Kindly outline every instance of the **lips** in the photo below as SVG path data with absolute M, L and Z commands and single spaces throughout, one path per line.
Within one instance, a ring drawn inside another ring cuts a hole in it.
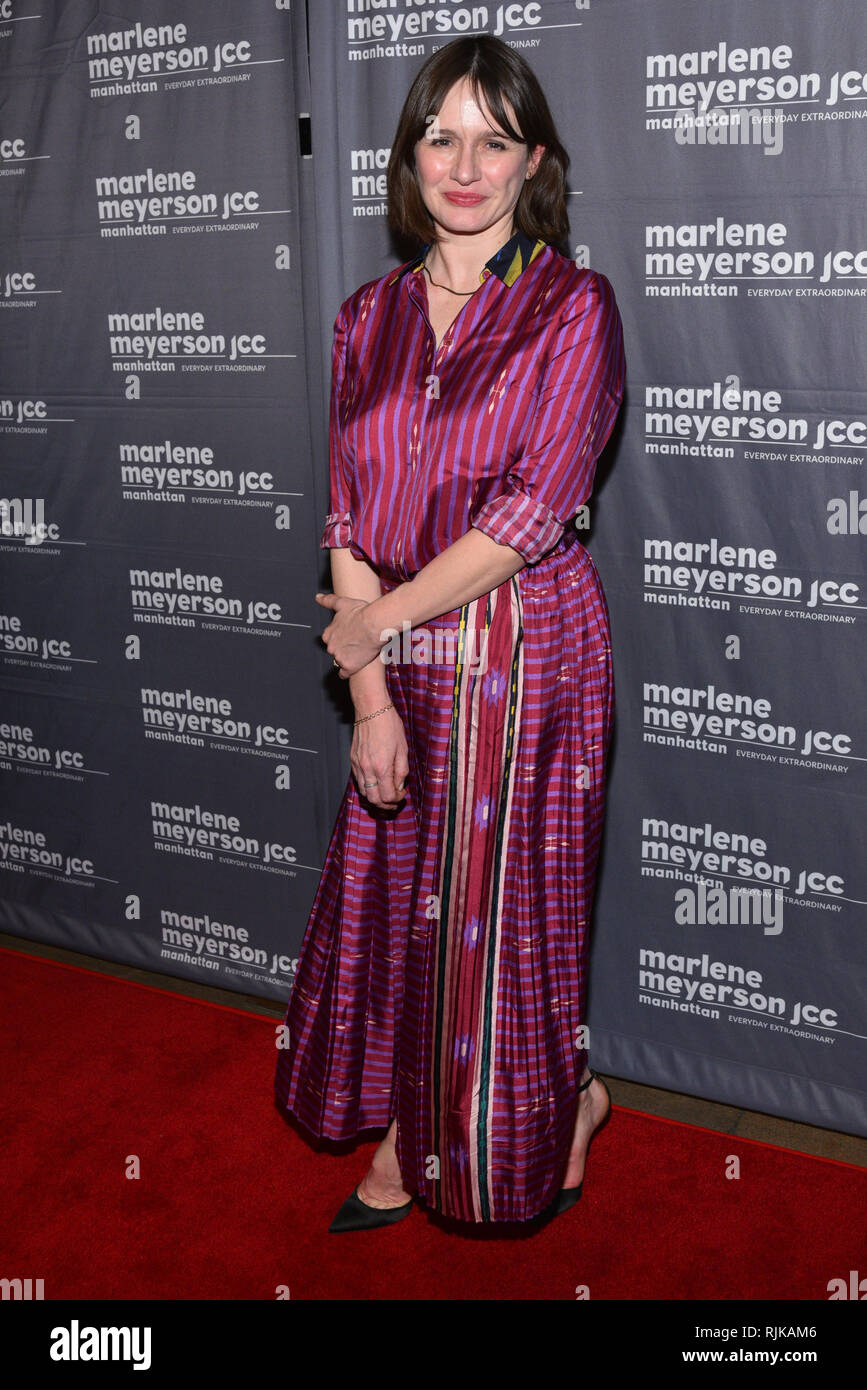
M 484 198 L 478 195 L 461 195 L 447 192 L 443 195 L 450 201 L 461 206 L 474 206 L 484 201 Z

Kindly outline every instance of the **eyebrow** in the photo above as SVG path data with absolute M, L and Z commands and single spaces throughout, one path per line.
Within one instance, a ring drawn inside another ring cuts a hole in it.
M 430 133 L 432 129 L 435 129 L 437 134 L 448 135 L 455 135 L 456 132 L 448 128 L 436 125 L 436 126 L 429 125 L 426 129 L 426 133 Z M 479 138 L 499 138 L 505 140 L 512 140 L 512 137 L 502 132 L 490 130 Z

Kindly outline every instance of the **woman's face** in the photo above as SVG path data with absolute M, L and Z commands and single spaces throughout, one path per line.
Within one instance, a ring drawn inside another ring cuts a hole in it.
M 527 176 L 535 172 L 545 148 L 539 144 L 532 151 L 497 130 L 493 116 L 479 108 L 466 77 L 451 88 L 438 114 L 429 118 L 427 131 L 415 146 L 415 166 L 420 193 L 430 215 L 442 230 L 455 234 L 474 234 L 504 222 L 504 230 L 512 226 L 512 214 Z M 507 102 L 504 106 L 515 130 L 520 131 L 512 107 Z

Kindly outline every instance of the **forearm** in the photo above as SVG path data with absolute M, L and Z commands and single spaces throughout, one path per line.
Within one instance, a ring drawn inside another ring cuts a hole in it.
M 332 587 L 333 592 L 341 596 L 358 598 L 371 602 L 382 596 L 382 589 L 378 575 L 365 561 L 357 559 L 348 548 L 332 548 L 330 552 Z
M 413 627 L 458 608 L 483 594 L 490 592 L 525 567 L 524 558 L 512 547 L 497 543 L 479 529 L 473 527 L 421 569 L 414 577 L 373 601 L 367 611 L 371 631 L 378 636 L 387 628 L 401 631 L 404 621 Z
M 357 559 L 348 548 L 331 548 L 331 567 L 332 590 L 337 595 L 368 600 L 371 604 L 382 596 L 382 588 L 377 574 L 365 561 Z M 350 694 L 358 714 L 369 713 L 389 702 L 384 663 L 377 657 L 366 666 L 349 677 Z

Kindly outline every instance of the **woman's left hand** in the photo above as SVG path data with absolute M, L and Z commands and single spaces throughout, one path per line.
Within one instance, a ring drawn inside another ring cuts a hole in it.
M 366 666 L 379 654 L 382 645 L 377 635 L 372 632 L 369 619 L 366 615 L 370 605 L 369 601 L 318 592 L 315 596 L 318 603 L 334 611 L 335 617 L 323 631 L 322 638 L 329 653 L 339 664 L 341 678 L 346 679 Z

